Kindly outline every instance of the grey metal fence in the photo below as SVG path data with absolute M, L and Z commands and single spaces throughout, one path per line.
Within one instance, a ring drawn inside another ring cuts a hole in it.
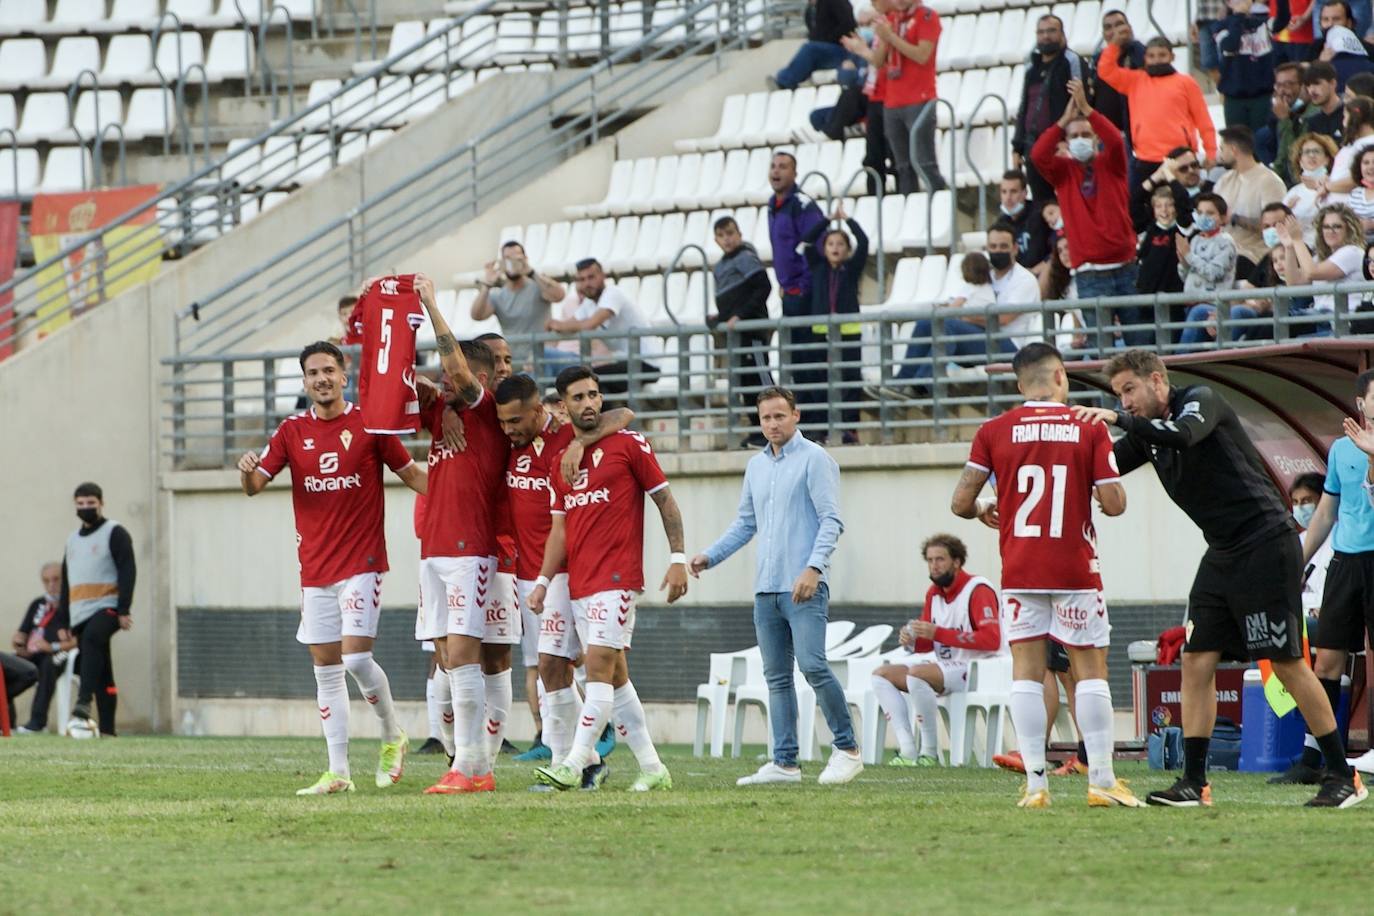
M 828 433 L 832 442 L 933 441 L 968 438 L 984 419 L 1021 400 L 1009 372 L 988 370 L 990 364 L 1006 365 L 1015 349 L 1034 339 L 1055 343 L 1070 361 L 1111 354 L 1137 331 L 1157 353 L 1243 348 L 1316 336 L 1348 338 L 1374 328 L 1374 306 L 1364 319 L 1361 302 L 1374 296 L 1374 282 L 1221 292 L 1215 299 L 1227 306 L 1211 319 L 1189 321 L 1173 313 L 1197 303 L 1182 294 L 1038 303 L 977 309 L 916 305 L 845 315 L 807 316 L 739 323 L 731 330 L 701 324 L 650 328 L 624 334 L 539 335 L 511 340 L 515 351 L 535 354 L 525 369 L 547 384 L 564 365 L 587 363 L 599 368 L 608 400 L 634 408 L 639 424 L 661 451 L 699 451 L 739 447 L 756 430 L 751 404 L 763 384 L 789 384 L 801 403 L 804 430 Z M 173 369 L 164 383 L 165 455 L 179 468 L 228 467 L 242 451 L 261 447 L 280 420 L 305 406 L 296 351 L 183 355 L 163 361 Z M 1259 306 L 1256 318 L 1230 318 L 1230 306 L 1246 302 Z M 1333 296 L 1332 311 L 1315 311 L 1302 304 L 1321 294 Z M 426 353 L 425 362 L 437 373 L 437 360 Z

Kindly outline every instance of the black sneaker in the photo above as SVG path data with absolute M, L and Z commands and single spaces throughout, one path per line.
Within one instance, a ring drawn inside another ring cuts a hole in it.
M 1267 780 L 1268 784 L 1275 785 L 1291 784 L 1296 785 L 1316 785 L 1322 782 L 1323 770 L 1307 765 L 1300 760 L 1295 762 L 1285 771 L 1271 777 Z
M 608 764 L 602 762 L 585 767 L 583 771 L 581 789 L 588 791 L 595 791 L 599 790 L 608 777 L 610 772 Z
M 507 739 L 503 738 L 502 744 L 500 750 L 500 754 L 520 754 L 521 750 L 515 745 Z
M 1352 770 L 1350 776 L 1328 773 L 1322 780 L 1321 788 L 1316 796 L 1306 803 L 1306 807 L 1346 808 L 1355 806 L 1366 799 L 1368 794 L 1357 772 Z
M 427 741 L 412 753 L 424 755 L 435 755 L 444 753 L 444 748 L 442 743 L 438 738 L 431 737 L 426 740 Z
M 1180 777 L 1169 789 L 1150 793 L 1146 798 L 1147 804 L 1174 807 L 1208 807 L 1212 806 L 1210 784 L 1200 784 L 1186 777 Z

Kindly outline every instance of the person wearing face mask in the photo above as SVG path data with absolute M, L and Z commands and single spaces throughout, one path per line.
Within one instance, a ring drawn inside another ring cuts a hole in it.
M 1044 259 L 1032 249 L 1032 237 L 1038 233 L 1043 236 L 1043 226 L 1039 226 L 1039 206 L 1028 201 L 1028 186 L 1025 174 L 1019 170 L 1013 169 L 1003 173 L 999 186 L 1000 214 L 996 221 L 1012 226 L 1018 251 L 1017 262 L 1028 268 L 1033 268 Z
M 1213 183 L 1206 178 L 1195 151 L 1187 147 L 1177 147 L 1170 150 L 1161 166 L 1144 179 L 1133 186 L 1131 205 L 1133 222 L 1137 232 L 1144 231 L 1154 218 L 1152 202 L 1154 191 L 1165 186 L 1172 192 L 1178 225 L 1185 230 L 1191 228 L 1194 201 L 1198 195 L 1213 190 Z
M 1325 202 L 1329 170 L 1337 152 L 1337 146 L 1331 137 L 1320 134 L 1306 133 L 1297 138 L 1289 152 L 1289 172 L 1300 176 L 1298 181 L 1291 186 L 1283 202 L 1297 219 L 1302 227 L 1304 241 L 1310 247 L 1315 244 L 1315 230 L 1314 221 L 1317 211 Z
M 999 599 L 994 585 L 986 578 L 966 572 L 967 548 L 963 541 L 950 534 L 934 534 L 923 543 L 922 551 L 931 584 L 926 593 L 921 616 L 902 627 L 898 641 L 912 656 L 875 669 L 871 683 L 880 705 L 897 738 L 899 751 L 887 764 L 894 767 L 932 767 L 940 765 L 938 737 L 938 697 L 967 691 L 969 662 L 1008 654 L 999 623 Z M 910 696 L 915 707 L 916 733 L 904 693 Z M 963 762 L 951 760 L 953 766 Z
M 1329 537 L 1333 552 L 1325 570 L 1317 628 L 1309 643 L 1317 651 L 1313 669 L 1334 710 L 1338 706 L 1341 684 L 1349 654 L 1363 651 L 1366 633 L 1374 631 L 1374 593 L 1369 576 L 1374 569 L 1374 507 L 1370 494 L 1374 484 L 1374 371 L 1364 371 L 1355 380 L 1355 401 L 1360 419 L 1346 417 L 1343 423 L 1344 435 L 1331 444 L 1320 498 L 1307 523 L 1302 548 L 1304 578 L 1309 578 Z M 1303 757 L 1286 773 L 1283 781 L 1310 784 L 1321 780 L 1321 753 L 1310 733 L 1306 736 Z M 1294 514 L 1297 519 L 1299 506 L 1294 502 Z
M 98 724 L 90 717 L 93 699 L 98 712 L 99 735 L 115 735 L 117 689 L 113 672 L 110 641 L 118 631 L 132 629 L 131 607 L 137 571 L 131 536 L 121 524 L 103 516 L 103 492 L 97 484 L 85 481 L 74 492 L 75 510 L 81 524 L 68 538 L 63 564 L 57 617 L 60 629 L 69 629 L 78 639 L 80 688 L 70 719 L 87 724 L 94 731 Z
M 1174 69 L 1174 55 L 1168 39 L 1157 37 L 1147 41 L 1144 70 L 1123 69 L 1110 54 L 1101 58 L 1099 77 L 1127 98 L 1130 112 L 1131 140 L 1136 162 L 1134 185 L 1158 168 L 1170 150 L 1180 146 L 1195 149 L 1200 136 L 1208 163 L 1217 156 L 1214 126 L 1200 88 L 1191 76 Z M 1272 75 L 1265 92 L 1272 83 Z
M 1090 62 L 1068 49 L 1062 20 L 1057 15 L 1045 14 L 1036 21 L 1036 46 L 1026 66 L 1020 103 L 1017 114 L 1011 147 L 1014 167 L 1025 170 L 1034 199 L 1041 200 L 1053 194 L 1051 182 L 1042 174 L 1032 160 L 1031 150 L 1040 137 L 1054 125 L 1057 114 L 1071 101 L 1069 87 L 1071 80 L 1082 84 L 1085 97 L 1090 100 L 1096 83 Z
M 1278 64 L 1274 70 L 1274 89 L 1268 115 L 1263 126 L 1256 130 L 1256 142 L 1257 158 L 1269 165 L 1288 182 L 1288 167 L 1286 149 L 1280 149 L 1280 130 L 1287 124 L 1289 143 L 1295 134 L 1302 132 L 1300 117 L 1307 108 L 1302 85 L 1304 66 L 1291 61 Z
M 1051 181 L 1062 213 L 1080 299 L 1135 295 L 1137 282 L 1136 239 L 1130 220 L 1126 160 L 1123 137 L 1105 117 L 1089 107 L 1081 86 L 1074 84 L 1070 102 L 1057 124 L 1040 136 L 1030 154 L 1037 168 Z M 1123 332 L 1128 341 L 1153 340 L 1153 331 L 1140 326 L 1146 317 L 1138 308 L 1118 308 L 1113 313 L 1124 325 L 1137 327 Z M 1056 144 L 1067 138 L 1069 157 L 1056 156 Z M 1096 325 L 1096 310 L 1088 307 L 1083 314 L 1090 328 Z
M 15 653 L 36 665 L 37 681 L 32 707 L 27 723 L 14 729 L 19 734 L 39 733 L 46 729 L 49 706 L 58 677 L 65 669 L 68 651 L 76 646 L 76 641 L 66 629 L 60 627 L 57 615 L 61 587 L 62 565 L 59 561 L 44 564 L 40 571 L 44 593 L 30 603 L 12 640 Z
M 1301 169 L 1294 171 L 1291 164 L 1292 148 L 1300 134 L 1325 135 L 1339 145 L 1343 139 L 1345 115 L 1343 102 L 1337 88 L 1337 75 L 1330 63 L 1317 61 L 1309 65 L 1302 73 L 1303 107 L 1299 110 L 1295 101 L 1290 117 L 1274 122 L 1279 137 L 1273 168 L 1288 182 L 1302 175 Z
M 1191 237 L 1180 233 L 1176 239 L 1180 275 L 1183 279 L 1185 293 L 1202 294 L 1231 289 L 1235 282 L 1237 257 L 1235 243 L 1223 230 L 1227 212 L 1225 201 L 1216 194 L 1205 194 L 1198 197 L 1194 217 L 1194 231 Z M 1209 324 L 1216 313 L 1216 305 L 1204 302 L 1193 306 L 1186 317 L 1190 326 L 1183 329 L 1180 340 L 1185 345 L 1195 345 L 1216 334 L 1215 328 Z M 1245 306 L 1235 305 L 1228 311 L 1232 318 L 1254 318 L 1254 313 Z M 1245 337 L 1245 328 L 1235 328 L 1231 339 Z
M 1268 21 L 1269 16 L 1267 3 L 1248 0 L 1228 0 L 1228 13 L 1215 30 L 1220 57 L 1220 79 L 1217 90 L 1223 95 L 1225 120 L 1228 126 L 1244 124 L 1256 132 L 1265 127 L 1272 103 L 1275 58 L 1274 47 Z
M 1275 227 L 1285 250 L 1285 264 L 1289 282 L 1293 285 L 1355 282 L 1363 279 L 1364 233 L 1358 217 L 1345 204 L 1334 204 L 1319 209 L 1315 222 L 1318 229 L 1317 244 L 1311 252 L 1302 240 L 1300 226 L 1292 216 Z M 1334 293 L 1314 295 L 1310 311 L 1318 317 L 1326 317 L 1336 309 Z M 1324 322 L 1292 329 L 1296 336 L 1330 336 L 1331 324 Z M 1298 310 L 1290 305 L 1290 315 Z
M 1303 593 L 1303 608 L 1309 623 L 1309 632 L 1315 632 L 1325 586 L 1327 570 L 1334 553 L 1332 535 L 1328 535 L 1304 569 Z M 1309 472 L 1298 476 L 1290 486 L 1289 495 L 1294 519 L 1300 530 L 1300 541 L 1306 546 L 1315 512 L 1324 491 L 1324 474 Z

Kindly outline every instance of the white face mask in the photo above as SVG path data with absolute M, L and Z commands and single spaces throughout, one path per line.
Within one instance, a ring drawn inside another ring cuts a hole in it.
M 1022 201 L 1009 208 L 1004 205 L 1000 207 L 1002 212 L 1009 217 L 1015 218 L 1017 216 L 1024 210 L 1026 202 Z
M 1156 224 L 1159 229 L 1166 231 L 1173 229 L 1176 224 L 1176 220 L 1171 219 L 1166 221 L 1156 221 Z
M 1096 145 L 1093 139 L 1082 137 L 1069 138 L 1068 145 L 1070 155 L 1075 159 L 1081 162 L 1086 162 L 1094 157 L 1096 150 Z
M 1324 166 L 1311 169 L 1303 169 L 1302 174 L 1304 178 L 1318 179 L 1327 177 L 1328 173 L 1328 168 Z

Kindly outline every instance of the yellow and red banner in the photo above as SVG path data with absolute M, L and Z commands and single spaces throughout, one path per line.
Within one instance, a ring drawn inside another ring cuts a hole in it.
M 0 286 L 12 279 L 17 261 L 20 206 L 18 201 L 0 202 Z M 0 361 L 14 353 L 14 340 L 17 330 L 14 320 L 13 289 L 0 294 Z
M 40 263 L 55 256 L 84 237 L 144 202 L 150 204 L 132 219 L 112 228 L 66 254 L 61 261 L 41 271 L 36 278 L 39 287 L 37 308 L 32 328 L 40 339 L 68 323 L 76 315 L 154 277 L 160 268 L 161 246 L 153 201 L 161 187 L 157 185 L 143 185 L 123 188 L 34 196 L 30 224 L 35 259 Z

